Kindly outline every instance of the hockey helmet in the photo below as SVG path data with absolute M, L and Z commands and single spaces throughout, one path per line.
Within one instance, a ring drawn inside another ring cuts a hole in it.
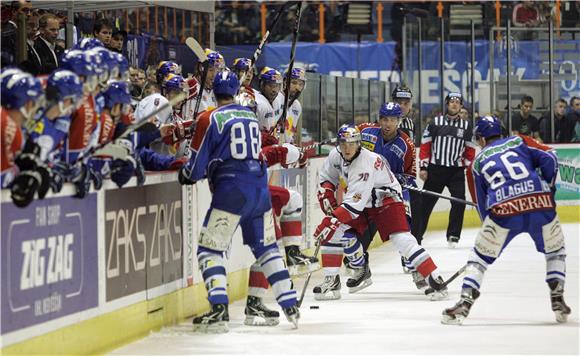
M 404 86 L 398 86 L 392 91 L 391 98 L 393 101 L 400 100 L 411 100 L 413 95 L 411 91 L 408 87 Z
M 240 84 L 236 74 L 231 71 L 224 71 L 215 76 L 213 82 L 213 90 L 215 95 L 229 96 L 233 97 L 237 94 Z
M 361 140 L 361 135 L 360 131 L 355 125 L 351 124 L 345 124 L 340 127 L 340 128 L 337 135 L 337 140 L 340 145 L 340 143 L 353 142 L 360 142 Z
M 238 72 L 241 71 L 246 71 L 250 69 L 252 65 L 252 63 L 251 59 L 247 58 L 235 58 L 233 62 L 233 69 Z
M 391 102 L 387 103 L 384 103 L 381 107 L 379 113 L 379 117 L 395 117 L 399 118 L 402 114 L 401 106 L 397 103 Z
M 260 73 L 260 74 L 259 78 L 260 82 L 272 82 L 277 84 L 281 84 L 282 82 L 282 77 L 280 72 L 270 67 L 264 67 Z
M 62 116 L 70 115 L 73 109 L 77 108 L 81 104 L 82 100 L 83 85 L 78 75 L 69 70 L 61 69 L 57 69 L 50 74 L 47 80 L 46 92 L 47 108 L 58 105 Z M 67 99 L 71 99 L 74 104 L 67 108 L 64 107 L 64 101 Z
M 463 105 L 463 98 L 461 94 L 462 93 L 454 92 L 449 92 L 445 99 L 445 104 L 449 104 L 450 100 L 454 99 L 458 99 L 459 100 L 461 105 Z
M 474 135 L 476 139 L 483 138 L 487 138 L 495 136 L 501 136 L 502 132 L 502 126 L 501 122 L 497 117 L 490 115 L 480 118 L 476 123 L 474 129 Z

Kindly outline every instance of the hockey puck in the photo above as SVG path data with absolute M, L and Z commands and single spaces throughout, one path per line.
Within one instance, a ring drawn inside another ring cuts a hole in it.
M 319 306 L 317 305 L 312 305 L 311 304 L 310 309 L 319 309 Z

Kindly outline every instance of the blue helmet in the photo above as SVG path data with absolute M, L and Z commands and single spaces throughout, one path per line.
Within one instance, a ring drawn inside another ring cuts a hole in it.
M 3 82 L 13 75 L 18 73 L 22 73 L 22 71 L 20 68 L 16 67 L 7 67 L 2 70 L 0 74 L 0 82 L 4 83 Z
M 215 76 L 213 83 L 213 90 L 214 94 L 218 95 L 229 96 L 234 97 L 237 93 L 240 86 L 240 83 L 237 76 L 234 72 L 230 71 L 223 71 Z
M 163 84 L 163 80 L 170 74 L 180 74 L 179 66 L 176 62 L 170 61 L 161 61 L 158 66 L 157 68 L 156 75 L 156 79 L 158 84 L 161 85 Z
M 501 136 L 502 132 L 502 126 L 501 122 L 497 117 L 493 116 L 484 116 L 479 119 L 476 123 L 474 129 L 474 135 L 476 139 L 483 138 L 487 138 L 495 136 Z
M 110 52 L 116 57 L 118 63 L 119 71 L 119 78 L 122 80 L 128 80 L 129 78 L 129 63 L 126 57 L 119 53 L 114 52 Z
M 463 106 L 463 98 L 461 94 L 462 93 L 454 92 L 449 92 L 445 99 L 445 104 L 448 104 L 451 99 L 458 99 Z
M 214 67 L 221 68 L 225 67 L 225 62 L 223 57 L 219 52 L 206 48 L 205 53 L 208 59 L 210 67 Z
M 340 127 L 337 136 L 338 143 L 351 142 L 360 142 L 361 140 L 361 135 L 360 131 L 355 125 L 351 124 L 345 124 Z
M 68 98 L 72 98 L 75 102 L 82 98 L 82 89 L 83 85 L 78 75 L 69 70 L 61 69 L 57 69 L 49 75 L 47 80 L 46 95 L 47 102 L 50 104 L 61 102 Z
M 282 77 L 280 72 L 272 68 L 268 67 L 264 67 L 260 73 L 259 80 L 260 78 L 260 82 L 273 82 L 277 84 L 281 84 L 282 82 Z
M 291 79 L 297 79 L 306 82 L 306 71 L 302 68 L 293 68 L 291 72 Z M 285 74 L 288 75 L 288 73 Z
M 67 50 L 61 60 L 60 68 L 72 71 L 79 76 L 83 77 L 83 87 L 85 92 L 91 92 L 95 90 L 98 84 L 98 78 L 91 57 L 81 50 Z
M 114 81 L 109 83 L 108 87 L 104 90 L 102 94 L 105 100 L 105 107 L 111 109 L 114 105 L 119 104 L 125 104 L 129 105 L 131 102 L 131 94 L 127 82 L 121 81 Z
M 164 79 L 163 85 L 162 86 L 164 90 L 165 94 L 166 93 L 170 91 L 177 91 L 186 92 L 187 90 L 187 86 L 185 82 L 185 80 L 181 75 L 177 74 L 169 73 Z
M 87 50 L 92 49 L 98 47 L 104 47 L 104 44 L 99 40 L 95 38 L 83 38 L 78 44 L 73 47 L 74 49 Z
M 233 62 L 233 69 L 236 71 L 246 71 L 250 69 L 252 65 L 252 63 L 251 59 L 247 58 L 235 58 Z
M 119 63 L 117 58 L 112 51 L 102 47 L 98 47 L 92 50 L 95 51 L 101 55 L 104 65 L 105 69 L 108 71 L 107 76 L 107 80 L 117 80 L 119 73 Z
M 21 110 L 30 101 L 36 102 L 37 106 L 41 103 L 44 92 L 40 80 L 28 73 L 22 72 L 8 76 L 2 81 L 0 90 L 1 104 L 3 108 L 14 110 Z M 30 118 L 34 112 L 23 113 L 26 118 Z
M 399 117 L 402 115 L 402 111 L 400 105 L 397 103 L 390 102 L 382 105 L 379 112 L 379 117 Z
M 104 84 L 108 79 L 109 73 L 109 69 L 107 64 L 105 61 L 103 53 L 100 48 L 94 48 L 86 51 L 86 55 L 93 64 L 94 71 L 98 78 L 99 83 Z

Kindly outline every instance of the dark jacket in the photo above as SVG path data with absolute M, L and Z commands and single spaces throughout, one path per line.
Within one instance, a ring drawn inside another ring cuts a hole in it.
M 59 66 L 58 60 L 62 55 L 60 47 L 56 46 L 54 53 L 41 37 L 35 39 L 35 49 L 40 57 L 41 61 L 40 69 L 37 74 L 49 74 Z M 54 61 L 56 56 L 56 62 Z

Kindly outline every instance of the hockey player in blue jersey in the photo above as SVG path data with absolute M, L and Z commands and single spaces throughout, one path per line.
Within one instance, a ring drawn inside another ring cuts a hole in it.
M 229 301 L 226 289 L 227 285 L 224 256 L 224 252 L 228 250 L 234 232 L 239 224 L 242 232 L 244 244 L 248 245 L 259 262 L 287 319 L 296 327 L 299 317 L 296 294 L 276 243 L 268 185 L 266 165 L 260 158 L 261 142 L 260 131 L 256 115 L 249 109 L 233 102 L 240 85 L 237 77 L 233 72 L 225 71 L 216 76 L 213 82 L 213 89 L 218 102 L 218 109 L 205 111 L 198 117 L 196 130 L 192 142 L 192 152 L 190 160 L 179 172 L 179 180 L 181 184 L 192 184 L 201 179 L 207 178 L 213 193 L 211 205 L 206 215 L 198 241 L 198 260 L 208 293 L 211 308 L 209 312 L 193 319 L 194 330 L 212 332 L 227 332 L 228 312 Z
M 527 232 L 532 238 L 538 251 L 545 255 L 547 268 L 546 281 L 550 290 L 551 306 L 559 323 L 566 322 L 571 310 L 566 304 L 563 297 L 566 274 L 565 260 L 566 254 L 564 237 L 556 211 L 553 193 L 558 167 L 557 158 L 553 150 L 528 137 L 520 136 L 502 137 L 501 122 L 495 117 L 487 116 L 480 119 L 475 125 L 474 134 L 482 150 L 475 159 L 472 168 L 474 181 L 470 186 L 475 192 L 479 213 L 483 223 L 467 263 L 467 272 L 463 282 L 460 300 L 456 305 L 443 311 L 441 321 L 445 324 L 461 324 L 468 315 L 474 302 L 480 295 L 480 289 L 485 271 L 498 257 L 516 235 Z

